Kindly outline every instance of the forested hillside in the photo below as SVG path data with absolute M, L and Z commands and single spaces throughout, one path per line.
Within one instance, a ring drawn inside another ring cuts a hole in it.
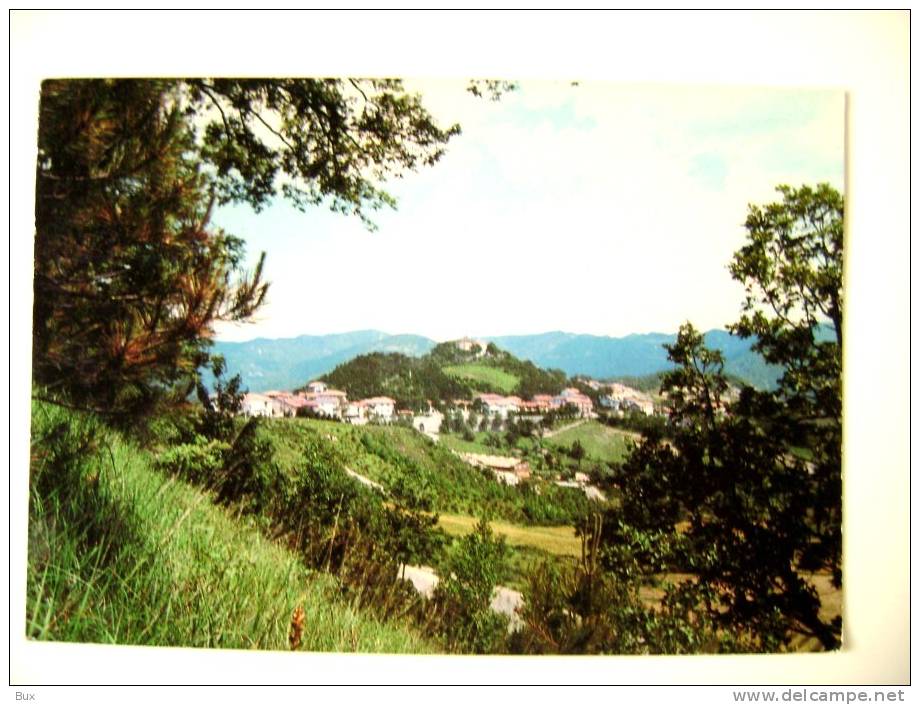
M 426 409 L 429 402 L 446 401 L 470 397 L 476 391 L 503 391 L 526 397 L 541 393 L 556 394 L 566 385 L 566 374 L 557 370 L 545 371 L 528 361 L 522 361 L 493 345 L 482 355 L 461 351 L 453 342 L 438 344 L 429 354 L 421 357 L 411 357 L 397 353 L 372 353 L 359 356 L 339 366 L 322 378 L 332 386 L 345 390 L 351 398 L 362 398 L 382 395 L 394 398 L 402 408 Z

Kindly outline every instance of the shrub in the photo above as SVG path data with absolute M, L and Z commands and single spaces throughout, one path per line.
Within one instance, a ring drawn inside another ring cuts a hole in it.
M 494 589 L 507 573 L 509 550 L 503 537 L 496 538 L 485 520 L 480 520 L 473 532 L 456 542 L 448 553 L 441 571 L 442 579 L 435 592 L 434 598 L 440 632 L 451 649 L 481 653 L 493 653 L 501 649 L 507 632 L 507 619 L 491 610 L 490 606 Z
M 167 473 L 176 475 L 187 481 L 200 485 L 210 485 L 223 466 L 224 462 L 224 457 L 230 448 L 229 444 L 219 441 L 199 437 L 199 441 L 194 443 L 186 443 L 170 447 L 160 454 L 155 461 L 155 467 L 159 470 Z

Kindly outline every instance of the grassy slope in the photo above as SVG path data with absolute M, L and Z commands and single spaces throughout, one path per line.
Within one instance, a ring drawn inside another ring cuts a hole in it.
M 416 653 L 435 650 L 404 625 L 383 623 L 351 608 L 337 597 L 333 578 L 308 571 L 294 554 L 264 539 L 258 530 L 210 503 L 209 496 L 179 481 L 168 479 L 151 469 L 149 455 L 109 433 L 100 454 L 71 475 L 57 480 L 53 491 L 38 492 L 36 478 L 42 470 L 41 442 L 35 444 L 29 542 L 27 636 L 36 639 L 110 643 L 204 647 L 286 649 L 291 612 L 300 605 L 306 613 L 302 650 Z M 52 420 L 68 417 L 58 409 L 42 405 L 33 416 L 36 439 Z
M 485 386 L 491 391 L 508 394 L 514 391 L 520 381 L 518 377 L 504 370 L 498 368 L 476 363 L 466 363 L 464 364 L 447 366 L 443 368 L 444 373 L 450 376 L 479 383 Z
M 574 428 L 560 432 L 559 434 L 544 440 L 545 444 L 558 448 L 570 448 L 577 439 L 585 449 L 587 457 L 591 459 L 608 462 L 620 462 L 626 457 L 628 450 L 628 444 L 632 442 L 632 435 L 603 425 L 595 421 L 589 421 Z
M 306 444 L 322 443 L 337 455 L 341 464 L 389 488 L 400 483 L 410 484 L 430 498 L 435 511 L 472 515 L 486 515 L 514 522 L 533 524 L 564 524 L 568 521 L 547 519 L 546 505 L 574 507 L 585 502 L 579 492 L 563 488 L 547 487 L 542 497 L 526 494 L 522 489 L 497 482 L 489 473 L 471 467 L 444 446 L 411 429 L 373 426 L 355 427 L 346 424 L 308 419 L 286 419 L 268 422 L 265 427 L 275 441 L 281 464 L 291 469 L 302 460 L 300 450 Z
M 489 455 L 509 455 L 511 454 L 507 448 L 497 448 L 489 445 L 485 442 L 491 432 L 476 432 L 474 441 L 468 441 L 455 434 L 448 434 L 443 432 L 439 434 L 439 443 L 448 448 L 459 452 L 484 454 Z

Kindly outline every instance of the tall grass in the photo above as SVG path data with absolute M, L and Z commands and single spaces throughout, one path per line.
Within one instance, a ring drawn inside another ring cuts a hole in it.
M 288 649 L 290 617 L 299 606 L 304 610 L 301 649 L 313 651 L 420 653 L 434 648 L 405 624 L 380 621 L 351 607 L 340 598 L 338 584 L 332 577 L 308 570 L 292 553 L 264 538 L 253 520 L 238 516 L 212 504 L 208 495 L 153 470 L 151 455 L 101 427 L 95 420 L 45 403 L 33 407 L 26 632 L 28 638 L 66 641 L 202 647 Z

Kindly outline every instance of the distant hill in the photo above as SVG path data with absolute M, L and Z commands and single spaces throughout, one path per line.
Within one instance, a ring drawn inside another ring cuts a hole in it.
M 544 370 L 528 361 L 522 361 L 507 352 L 490 345 L 488 351 L 481 355 L 476 352 L 464 351 L 449 342 L 436 345 L 431 352 L 420 357 L 411 357 L 398 353 L 384 353 L 374 352 L 361 355 L 339 365 L 330 373 L 323 375 L 323 379 L 336 388 L 345 390 L 351 399 L 382 395 L 394 398 L 402 408 L 426 408 L 428 400 L 468 398 L 476 391 L 492 391 L 518 394 L 525 398 L 537 393 L 558 393 L 566 384 L 565 372 Z
M 411 357 L 421 357 L 435 349 L 435 341 L 418 335 L 390 335 L 375 329 L 341 334 L 277 339 L 262 338 L 238 343 L 216 342 L 213 351 L 224 355 L 230 374 L 241 374 L 245 385 L 251 391 L 264 391 L 272 389 L 293 389 L 330 372 L 343 363 L 371 352 L 396 353 Z M 619 338 L 558 332 L 533 335 L 500 336 L 484 338 L 521 360 L 529 360 L 542 369 L 558 369 L 570 376 L 581 374 L 601 379 L 628 376 L 641 377 L 671 368 L 663 345 L 675 342 L 676 335 L 659 333 L 635 334 Z M 769 388 L 779 376 L 779 369 L 768 364 L 750 349 L 750 341 L 741 340 L 722 330 L 713 330 L 706 333 L 707 345 L 722 350 L 726 360 L 726 372 L 760 388 Z M 520 378 L 524 368 L 516 367 L 511 373 Z
M 391 335 L 373 329 L 340 334 L 276 339 L 259 338 L 244 342 L 216 342 L 212 351 L 225 357 L 229 374 L 240 374 L 246 387 L 251 391 L 258 392 L 274 389 L 293 389 L 334 369 L 338 365 L 368 352 L 399 353 L 412 356 L 424 355 L 434 347 L 435 341 L 417 335 Z
M 602 379 L 627 376 L 641 377 L 672 368 L 664 344 L 674 344 L 677 335 L 657 333 L 634 334 L 619 338 L 558 332 L 552 332 L 534 335 L 501 336 L 488 339 L 519 357 L 527 359 L 542 367 L 558 368 L 570 375 L 580 374 Z M 778 368 L 767 364 L 760 355 L 751 350 L 751 342 L 740 339 L 723 330 L 712 330 L 705 334 L 707 346 L 722 350 L 726 362 L 726 372 L 760 388 L 768 388 L 775 384 L 780 372 Z

